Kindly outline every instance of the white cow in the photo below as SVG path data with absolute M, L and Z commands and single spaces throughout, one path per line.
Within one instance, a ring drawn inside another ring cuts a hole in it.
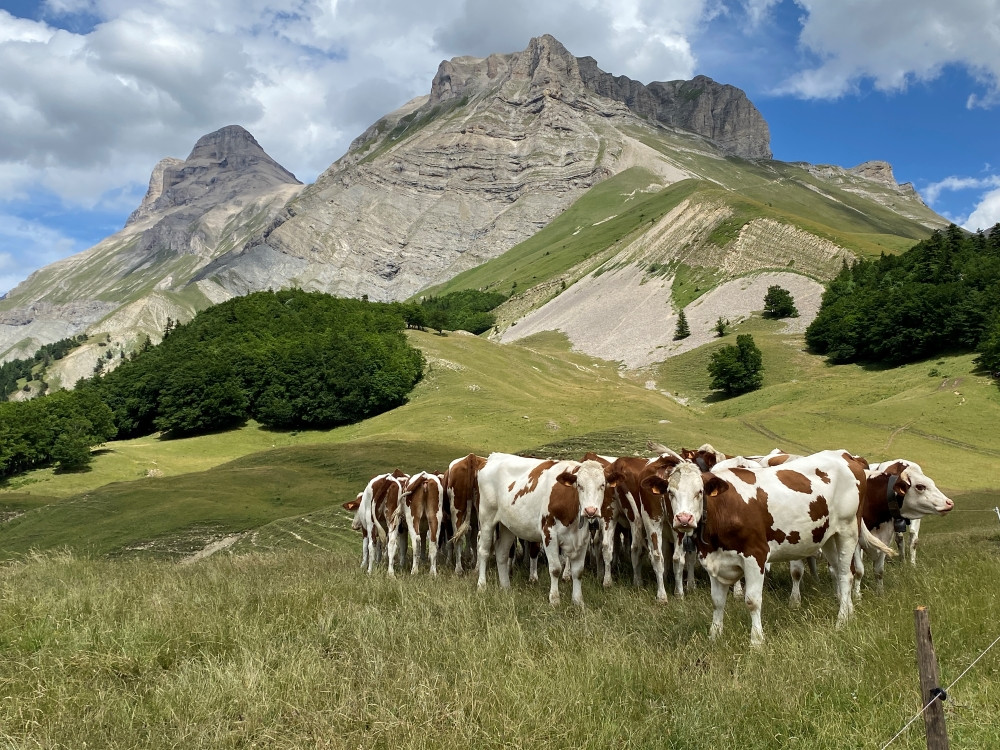
M 494 529 L 498 529 L 495 553 L 500 584 L 504 589 L 510 586 L 508 559 L 515 538 L 541 543 L 546 555 L 550 578 L 550 604 L 559 604 L 560 547 L 568 558 L 573 584 L 572 601 L 579 606 L 583 605 L 580 575 L 584 567 L 589 539 L 588 521 L 598 519 L 609 477 L 600 463 L 590 460 L 584 462 L 543 460 L 493 452 L 478 473 L 480 530 L 478 539 L 479 589 L 485 588 L 487 557 L 493 544 Z

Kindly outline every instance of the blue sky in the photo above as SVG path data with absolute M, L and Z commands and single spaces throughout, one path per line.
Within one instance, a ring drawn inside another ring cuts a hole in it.
M 971 229 L 1000 222 L 1000 88 L 1000 0 L 653 0 L 304 0 L 47 0 L 40 2 L 0 0 L 0 294 L 46 264 L 87 248 L 119 229 L 144 195 L 152 167 L 164 156 L 186 157 L 198 137 L 230 123 L 248 127 L 267 152 L 306 183 L 315 180 L 369 124 L 416 95 L 426 94 L 441 59 L 522 50 L 531 37 L 550 32 L 575 55 L 594 57 L 602 69 L 646 82 L 706 76 L 743 88 L 769 122 L 775 159 L 853 166 L 872 158 L 891 162 L 898 182 L 912 182 L 935 211 Z

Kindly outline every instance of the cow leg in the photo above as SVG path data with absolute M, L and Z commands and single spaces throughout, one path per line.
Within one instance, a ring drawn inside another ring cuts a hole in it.
M 362 550 L 361 569 L 364 570 L 368 567 L 369 553 L 370 555 L 369 544 L 369 540 L 367 532 L 363 532 L 362 543 Z
M 642 587 L 641 564 L 641 554 L 643 546 L 643 530 L 634 525 L 632 529 L 632 537 L 630 551 L 633 570 L 633 580 L 636 587 Z
M 642 518 L 646 530 L 649 547 L 649 553 L 655 576 L 657 589 L 656 598 L 658 602 L 663 603 L 667 601 L 667 596 L 664 581 L 664 564 L 662 530 L 662 520 L 654 520 L 643 511 Z
M 744 594 L 744 588 L 742 579 L 735 581 L 732 587 L 732 591 L 734 598 L 743 598 Z
M 601 557 L 604 565 L 603 576 L 603 587 L 609 587 L 612 585 L 612 566 L 614 554 L 615 540 L 615 534 L 617 530 L 617 522 L 614 518 L 609 521 L 602 519 L 601 552 Z
M 487 563 L 492 544 L 492 538 L 494 533 L 495 521 L 493 517 L 484 517 L 481 520 L 482 522 L 479 529 L 477 545 L 478 554 L 477 558 L 479 571 L 478 587 L 481 589 L 485 587 L 486 583 L 486 571 Z
M 413 507 L 405 507 L 403 513 L 407 532 L 413 552 L 413 557 L 411 571 L 411 576 L 418 573 L 420 543 L 419 532 L 420 518 L 413 518 L 416 511 Z M 401 555 L 400 565 L 402 568 L 404 561 Z
M 582 608 L 584 605 L 582 594 L 582 586 L 581 575 L 585 567 L 587 551 L 588 545 L 580 549 L 572 558 L 572 600 L 574 604 Z
M 679 599 L 684 597 L 683 577 L 686 565 L 686 554 L 683 548 L 683 534 L 678 534 L 673 546 L 672 558 L 675 586 L 675 594 Z
M 836 626 L 841 627 L 848 621 L 854 610 L 852 595 L 852 562 L 858 549 L 858 542 L 856 535 L 844 534 L 838 534 L 828 541 L 823 553 L 828 557 L 828 561 L 832 555 L 834 562 L 834 570 L 837 583 L 837 591 L 839 602 L 839 607 Z
M 387 537 L 387 548 L 386 552 L 388 560 L 388 575 L 391 579 L 395 577 L 394 566 L 398 553 L 397 549 L 399 545 L 399 535 L 395 528 L 390 528 Z
M 730 586 L 724 583 L 714 575 L 710 575 L 711 589 L 711 593 L 713 604 L 713 617 L 709 635 L 712 640 L 716 639 L 723 631 L 724 613 L 727 598 L 728 598 Z
M 438 508 L 435 515 L 431 515 L 429 519 L 429 526 L 427 542 L 430 570 L 430 574 L 435 577 L 437 576 L 438 537 L 442 522 L 442 516 L 441 509 Z
M 511 531 L 501 524 L 498 528 L 497 538 L 495 545 L 495 555 L 499 579 L 501 588 L 510 588 L 510 553 L 512 546 L 516 541 L 516 537 Z
M 789 602 L 790 608 L 799 608 L 801 605 L 801 593 L 800 586 L 803 575 L 804 575 L 805 565 L 802 560 L 792 560 L 790 563 L 790 572 L 792 583 L 792 587 Z
M 541 549 L 541 546 L 539 542 L 528 542 L 529 564 L 529 583 L 538 583 L 538 560 Z
M 764 636 L 761 619 L 762 595 L 765 576 L 764 570 L 752 564 L 744 566 L 745 590 L 745 603 L 750 614 L 751 622 L 750 643 L 752 647 L 757 647 L 762 645 L 764 641 Z
M 695 577 L 697 552 L 693 552 L 686 555 L 686 568 L 687 580 L 685 585 L 685 589 L 688 593 L 692 592 L 696 588 L 697 582 Z
M 886 559 L 886 555 L 879 550 L 873 550 L 873 569 L 875 581 L 876 592 L 880 595 L 884 593 L 884 572 Z
M 860 543 L 856 548 L 853 554 L 852 566 L 853 584 L 853 600 L 857 601 L 861 601 L 862 597 L 861 583 L 865 572 L 864 555 Z
M 909 561 L 911 565 L 916 566 L 916 556 L 919 537 L 919 533 L 921 521 L 919 518 L 911 521 L 908 534 L 909 534 Z
M 561 563 L 559 553 L 559 546 L 555 534 L 552 534 L 548 543 L 544 544 L 544 548 L 546 555 L 550 577 L 550 586 L 549 601 L 552 606 L 556 606 L 560 603 L 559 584 L 559 578 L 561 570 Z
M 809 569 L 811 574 L 814 579 L 818 579 L 818 561 L 816 555 L 813 555 L 808 558 L 808 563 Z

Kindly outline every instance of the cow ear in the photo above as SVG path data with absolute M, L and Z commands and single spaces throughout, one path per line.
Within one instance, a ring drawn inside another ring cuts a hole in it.
M 345 510 L 352 511 L 356 511 L 360 506 L 360 501 L 356 499 L 343 503 L 342 506 Z
M 668 488 L 668 482 L 660 476 L 652 475 L 642 481 L 641 486 L 646 488 L 654 494 L 659 495 L 667 494 Z
M 577 481 L 576 475 L 567 471 L 560 474 L 557 478 L 557 482 L 566 486 L 572 487 L 576 485 Z
M 729 489 L 729 484 L 724 480 L 714 474 L 706 473 L 703 476 L 705 496 L 715 497 L 725 492 Z
M 615 487 L 623 478 L 620 472 L 609 467 L 605 470 L 605 477 L 607 486 L 611 487 Z

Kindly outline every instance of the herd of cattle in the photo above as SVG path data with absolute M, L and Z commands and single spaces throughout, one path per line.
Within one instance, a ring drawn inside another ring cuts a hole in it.
M 550 576 L 550 603 L 559 604 L 559 577 L 572 581 L 572 602 L 583 605 L 581 579 L 589 551 L 597 558 L 605 586 L 611 585 L 615 551 L 629 549 L 635 583 L 640 586 L 642 554 L 648 554 L 656 578 L 657 600 L 665 601 L 665 554 L 671 555 L 677 597 L 693 585 L 696 557 L 709 575 L 714 609 L 710 636 L 722 633 L 724 608 L 731 586 L 743 591 L 751 619 L 751 644 L 762 644 L 761 605 L 765 573 L 773 562 L 790 562 L 793 606 L 799 605 L 799 584 L 806 565 L 821 556 L 828 562 L 839 602 L 838 627 L 853 614 L 853 600 L 860 597 L 865 553 L 872 558 L 877 588 L 881 588 L 885 558 L 902 550 L 902 532 L 909 528 L 911 564 L 914 560 L 920 517 L 947 513 L 954 505 L 916 463 L 901 458 L 873 465 L 843 450 L 828 450 L 803 457 L 776 450 L 766 456 L 726 456 L 709 445 L 677 453 L 659 444 L 649 444 L 656 457 L 611 457 L 588 453 L 580 460 L 545 460 L 494 452 L 487 459 L 473 454 L 452 461 L 444 474 L 422 472 L 409 477 L 398 470 L 377 476 L 344 508 L 355 513 L 352 528 L 363 533 L 361 567 L 371 572 L 384 551 L 391 577 L 398 552 L 403 560 L 408 535 L 413 551 L 412 572 L 417 573 L 423 537 L 431 573 L 436 575 L 438 552 L 443 546 L 453 556 L 456 573 L 462 573 L 463 551 L 478 563 L 478 586 L 485 587 L 489 553 L 494 553 L 501 587 L 509 587 L 511 554 L 519 538 L 531 559 L 531 579 L 536 581 L 538 552 L 544 548 Z M 468 549 L 475 539 L 475 555 Z

